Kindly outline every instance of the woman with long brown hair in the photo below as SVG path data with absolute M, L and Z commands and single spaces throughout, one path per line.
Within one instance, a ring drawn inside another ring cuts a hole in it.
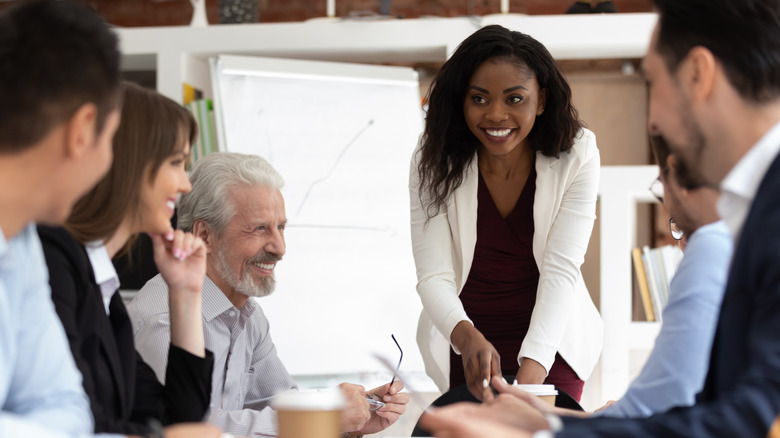
M 109 172 L 90 192 L 77 202 L 64 228 L 38 227 L 50 273 L 50 281 L 56 310 L 65 328 L 76 363 L 83 376 L 83 385 L 89 398 L 95 422 L 95 432 L 145 435 L 153 432 L 158 424 L 201 421 L 209 407 L 213 356 L 204 347 L 200 291 L 205 272 L 205 249 L 201 240 L 191 234 L 173 230 L 170 223 L 178 195 L 191 189 L 185 170 L 190 146 L 196 135 L 196 122 L 184 108 L 160 94 L 125 82 L 121 121 L 113 142 L 114 160 Z M 152 370 L 135 351 L 131 323 L 118 290 L 119 282 L 111 260 L 127 251 L 139 233 L 147 233 L 153 242 L 155 263 L 170 286 L 171 336 L 166 384 L 162 386 Z M 166 429 L 165 436 L 215 436 L 217 430 L 205 425 L 185 425 Z

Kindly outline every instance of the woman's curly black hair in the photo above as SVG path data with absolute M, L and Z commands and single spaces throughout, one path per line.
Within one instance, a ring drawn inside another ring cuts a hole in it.
M 542 44 L 528 35 L 495 24 L 478 30 L 461 43 L 452 56 L 438 72 L 428 92 L 428 107 L 417 172 L 419 176 L 419 197 L 427 199 L 426 212 L 429 218 L 435 216 L 445 206 L 450 194 L 462 184 L 464 170 L 474 157 L 480 143 L 468 128 L 464 115 L 463 108 L 469 82 L 473 74 L 483 62 L 495 58 L 503 58 L 527 68 L 535 74 L 540 90 L 546 90 L 545 112 L 538 116 L 528 137 L 530 146 L 546 156 L 556 157 L 572 148 L 575 136 L 583 126 L 571 101 L 571 89 L 551 54 Z

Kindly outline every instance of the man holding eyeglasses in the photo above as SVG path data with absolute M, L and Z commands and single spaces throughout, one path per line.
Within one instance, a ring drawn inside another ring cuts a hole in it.
M 190 231 L 202 238 L 207 249 L 207 274 L 203 286 L 203 311 L 206 348 L 214 352 L 215 361 L 209 421 L 227 432 L 243 436 L 276 436 L 276 414 L 269 406 L 270 399 L 278 392 L 298 388 L 278 357 L 269 332 L 269 323 L 256 301 L 249 298 L 267 296 L 273 292 L 275 284 L 274 268 L 285 253 L 284 229 L 287 222 L 281 190 L 283 179 L 268 162 L 258 156 L 233 153 L 213 153 L 202 158 L 197 162 L 191 176 L 192 191 L 181 198 L 178 213 L 178 229 Z M 142 288 L 127 308 L 133 324 L 137 349 L 163 382 L 167 361 L 167 348 L 170 331 L 167 286 L 158 274 Z M 403 386 L 397 380 L 366 392 L 362 386 L 344 383 L 340 386 L 347 402 L 341 428 L 351 436 L 380 432 L 395 422 L 405 410 L 409 395 L 399 392 Z M 385 406 L 370 405 L 369 398 L 383 402 Z M 313 328 L 302 328 L 302 335 Z

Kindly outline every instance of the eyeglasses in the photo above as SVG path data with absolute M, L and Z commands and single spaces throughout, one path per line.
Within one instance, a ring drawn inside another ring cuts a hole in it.
M 659 203 L 663 204 L 664 200 L 664 187 L 659 175 L 649 186 L 649 190 L 658 201 Z M 669 219 L 670 232 L 672 236 L 675 240 L 682 240 L 684 233 L 681 228 L 677 225 L 673 218 Z
M 649 190 L 653 195 L 659 202 L 659 203 L 663 204 L 664 190 L 663 182 L 661 181 L 660 176 L 653 181 L 649 187 Z
M 396 368 L 396 372 L 394 373 L 392 378 L 390 382 L 390 386 L 392 386 L 397 376 L 403 357 L 403 352 L 399 344 L 393 334 L 391 334 L 391 337 L 398 348 L 400 353 L 400 357 Z
M 403 353 L 402 349 L 393 334 L 390 335 L 392 339 L 398 348 L 400 353 L 400 357 L 394 373 L 389 385 L 388 388 L 392 386 L 396 379 L 398 375 L 403 357 Z M 375 411 L 379 409 L 385 405 L 378 396 L 366 396 L 367 400 L 369 403 L 369 411 Z
M 684 234 L 683 230 L 677 225 L 673 218 L 669 219 L 670 232 L 672 237 L 676 240 L 680 240 L 683 238 Z
M 392 371 L 396 374 L 397 380 L 401 382 L 411 398 L 425 412 L 432 413 L 432 409 L 429 401 L 428 401 L 418 392 L 413 387 L 409 379 L 397 368 L 393 369 L 393 363 L 384 356 L 374 352 L 374 357 L 388 370 Z

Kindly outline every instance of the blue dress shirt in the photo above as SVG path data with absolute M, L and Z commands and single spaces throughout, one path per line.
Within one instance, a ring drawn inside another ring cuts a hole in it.
M 613 405 L 594 415 L 627 418 L 644 417 L 663 412 L 675 406 L 689 406 L 694 404 L 696 394 L 702 389 L 709 365 L 710 353 L 725 287 L 733 248 L 731 236 L 725 222 L 719 221 L 699 228 L 689 238 L 683 258 L 670 284 L 670 294 L 668 304 L 663 310 L 662 325 L 653 350 L 637 378 L 630 385 L 625 395 Z
M 8 242 L 0 229 L 0 437 L 40 437 L 79 436 L 91 434 L 93 426 L 88 399 L 82 387 L 81 376 L 76 367 L 62 326 L 55 312 L 51 297 L 47 270 L 39 239 L 34 226 L 30 224 Z

